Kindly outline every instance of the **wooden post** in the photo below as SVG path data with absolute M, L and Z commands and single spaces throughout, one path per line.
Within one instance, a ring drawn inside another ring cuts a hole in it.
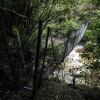
M 26 77 L 27 80 L 27 72 L 25 62 L 23 50 L 22 45 L 20 38 L 20 36 L 18 30 L 15 32 L 17 32 L 18 44 L 19 42 L 20 49 L 22 60 L 22 65 L 24 73 L 24 74 Z M 22 78 L 21 77 L 21 79 L 22 79 Z
M 41 83 L 42 79 L 42 77 L 44 66 L 46 53 L 47 51 L 48 39 L 50 31 L 50 27 L 48 27 L 47 35 L 46 40 L 44 52 L 43 59 L 42 68 L 40 76 L 40 80 L 38 88 L 40 88 Z
M 56 59 L 54 47 L 53 41 L 51 33 L 51 32 L 50 30 L 50 34 L 52 46 L 53 53 L 54 59 L 55 61 Z
M 72 46 L 72 51 L 74 49 L 76 37 L 76 32 L 77 32 L 76 30 L 75 34 Z
M 75 86 L 75 76 L 73 76 L 73 86 Z
M 12 26 L 13 32 L 14 35 L 17 35 L 17 39 L 18 39 L 19 47 L 20 47 L 21 57 L 22 58 L 21 65 L 22 65 L 22 69 L 21 69 L 21 80 L 23 82 L 23 76 L 26 77 L 27 80 L 27 70 L 26 70 L 26 66 L 25 65 L 24 53 L 23 54 L 22 43 L 21 43 L 20 35 L 19 35 L 19 32 L 17 26 Z M 23 75 L 24 74 L 24 75 Z
M 36 53 L 35 64 L 35 69 L 34 74 L 33 85 L 32 98 L 32 100 L 35 96 L 36 92 L 37 89 L 36 88 L 36 81 L 38 72 L 39 62 L 39 56 L 41 43 L 41 39 L 42 29 L 42 20 L 40 20 L 39 23 L 39 29 L 38 34 L 37 47 Z
M 67 40 L 65 46 L 64 55 L 63 56 L 63 60 L 64 60 L 66 53 L 66 51 L 68 46 L 69 36 L 69 32 L 67 35 Z

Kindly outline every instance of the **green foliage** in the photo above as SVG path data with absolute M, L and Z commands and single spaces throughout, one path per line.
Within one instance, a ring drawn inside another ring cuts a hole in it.
M 94 43 L 90 42 L 88 42 L 86 46 L 84 48 L 85 51 L 88 52 L 93 52 L 96 46 Z
M 92 3 L 97 6 L 100 6 L 100 0 L 92 0 Z
M 69 19 L 71 20 L 66 19 L 66 25 L 68 29 L 78 29 L 80 25 L 80 23 L 75 22 L 74 19 Z

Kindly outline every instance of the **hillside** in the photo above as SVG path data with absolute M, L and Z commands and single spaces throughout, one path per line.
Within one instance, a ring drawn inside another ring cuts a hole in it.
M 53 81 L 49 80 L 47 81 L 42 85 L 40 90 L 37 92 L 35 100 L 100 100 L 100 89 L 87 87 L 87 86 L 80 85 L 76 86 L 72 86 L 71 84 L 67 84 L 63 82 L 57 81 Z

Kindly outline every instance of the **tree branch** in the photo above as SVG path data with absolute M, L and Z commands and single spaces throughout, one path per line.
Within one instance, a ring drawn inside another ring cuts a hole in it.
M 12 13 L 20 17 L 27 19 L 29 17 L 27 17 L 16 12 L 10 9 L 0 7 L 1 10 L 4 10 Z
M 39 20 L 44 12 L 47 6 L 48 2 L 48 0 L 46 0 L 45 7 L 44 7 L 42 12 L 38 18 L 37 20 Z

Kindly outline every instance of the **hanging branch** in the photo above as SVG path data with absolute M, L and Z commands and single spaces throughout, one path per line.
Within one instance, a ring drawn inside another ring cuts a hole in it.
M 48 17 L 45 20 L 42 21 L 45 22 L 47 20 L 47 22 L 45 23 L 45 25 L 44 25 L 43 30 L 46 26 L 48 24 L 48 22 L 50 22 L 55 17 L 56 14 L 49 19 L 50 14 L 53 8 L 53 3 L 51 8 L 48 14 Z M 39 26 L 36 27 L 35 29 L 33 30 L 32 34 L 29 35 L 28 38 L 26 39 L 26 42 L 24 44 L 24 46 L 33 34 L 38 29 Z M 47 0 L 48 1 L 48 0 Z M 39 19 L 39 18 L 38 18 Z M 49 19 L 49 20 L 48 19 Z
M 55 2 L 56 2 L 53 0 L 53 3 L 50 10 L 49 11 L 47 18 L 43 20 L 43 23 L 46 21 L 47 21 L 44 26 L 43 29 L 46 27 L 47 24 L 55 17 L 55 15 L 58 13 L 55 14 L 54 16 L 51 17 L 50 19 L 49 18 L 50 17 L 50 14 L 52 10 Z M 33 34 L 38 29 L 39 26 L 36 27 L 30 35 L 27 37 L 26 42 L 24 43 L 24 46 Z M 44 11 L 44 12 L 47 5 L 48 0 L 46 1 L 46 4 L 44 9 L 40 16 L 38 17 L 37 22 L 39 19 L 41 17 Z M 49 19 L 49 20 L 48 19 Z M 35 20 L 36 21 L 36 20 Z M 33 27 L 32 27 L 33 28 Z M 31 31 L 32 31 L 32 30 Z
M 16 12 L 10 9 L 0 7 L 1 10 L 4 10 L 12 13 L 20 17 L 27 19 L 27 17 Z
M 45 4 L 45 6 L 42 12 L 38 18 L 37 20 L 39 20 L 44 12 L 47 6 L 48 0 L 47 0 Z
M 55 3 L 53 3 L 50 10 L 49 11 L 47 18 L 42 22 L 44 22 L 49 19 L 49 17 L 53 8 L 54 4 Z
M 24 44 L 22 45 L 26 45 L 27 42 L 36 30 L 38 29 L 39 25 L 33 30 L 33 31 L 27 38 Z M 37 21 L 35 20 L 37 23 L 38 21 L 42 15 L 45 10 L 46 6 L 45 6 L 43 11 L 38 18 Z M 32 28 L 31 30 L 32 32 L 33 27 L 30 28 Z M 47 0 L 47 1 L 48 1 L 49 0 Z
M 49 22 L 55 17 L 57 13 L 48 20 L 47 21 L 44 25 L 43 28 L 44 29 Z
M 38 29 L 39 25 L 33 30 L 32 34 L 29 35 L 26 41 L 23 45 L 26 45 L 27 42 L 36 30 Z M 43 30 L 49 22 L 54 18 L 57 13 L 49 19 L 45 24 L 43 27 Z M 44 19 L 43 23 L 45 21 Z
M 38 29 L 39 25 L 33 30 L 32 34 L 29 35 L 25 42 L 25 43 L 22 44 L 25 45 L 26 45 L 27 42 L 36 30 Z
M 5 8 L 0 7 L 0 10 L 4 10 L 12 13 L 18 16 L 26 19 L 31 19 L 27 17 L 18 13 L 13 10 Z M 38 22 L 38 21 L 34 19 L 33 21 Z

